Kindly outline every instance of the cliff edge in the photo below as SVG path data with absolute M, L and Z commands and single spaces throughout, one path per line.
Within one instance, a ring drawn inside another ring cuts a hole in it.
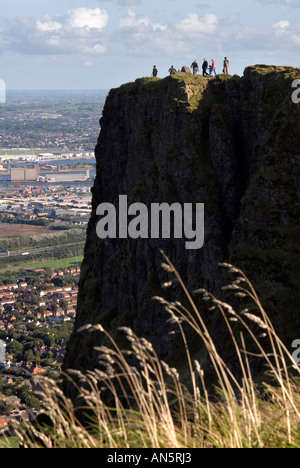
M 242 268 L 256 287 L 262 301 L 281 336 L 289 348 L 294 339 L 300 338 L 299 304 L 300 296 L 299 198 L 300 194 L 300 106 L 292 102 L 292 81 L 300 77 L 300 69 L 257 65 L 245 69 L 243 77 L 221 75 L 213 79 L 184 74 L 171 76 L 164 79 L 144 78 L 110 91 L 104 108 L 99 139 L 96 147 L 97 173 L 93 189 L 93 200 L 79 290 L 78 308 L 74 331 L 67 346 L 64 369 L 88 369 L 97 364 L 93 346 L 99 344 L 99 337 L 86 333 L 76 333 L 79 328 L 88 323 L 100 323 L 116 337 L 119 326 L 131 326 L 137 334 L 150 340 L 160 356 L 172 362 L 180 359 L 176 338 L 169 334 L 171 325 L 167 323 L 168 315 L 160 304 L 151 299 L 155 294 L 181 300 L 176 285 L 167 291 L 161 289 L 161 284 L 168 279 L 167 273 L 161 269 L 162 258 L 160 248 L 166 253 L 181 274 L 189 290 L 204 288 L 221 295 L 222 271 L 218 263 L 228 261 Z M 186 250 L 183 239 L 99 239 L 96 233 L 98 205 L 105 202 L 118 206 L 120 195 L 127 195 L 129 204 L 140 202 L 149 207 L 152 203 L 205 203 L 205 235 L 203 248 L 196 250 Z M 193 343 L 193 352 L 201 354 L 201 343 Z M 210 311 L 212 325 L 217 331 L 218 321 Z M 220 347 L 226 346 L 220 330 Z

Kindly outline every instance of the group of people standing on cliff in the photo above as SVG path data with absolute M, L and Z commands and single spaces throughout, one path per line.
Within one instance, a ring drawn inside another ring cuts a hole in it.
M 213 58 L 210 66 L 206 58 L 204 58 L 202 65 L 202 74 L 203 76 L 207 76 L 211 77 L 214 72 L 215 77 L 217 75 L 216 70 L 216 62 Z M 227 75 L 229 74 L 229 61 L 226 56 L 225 58 L 224 56 L 223 67 L 223 73 Z M 199 68 L 198 64 L 196 60 L 194 60 L 190 67 L 191 68 L 194 75 L 195 75 L 199 72 Z M 158 73 L 158 69 L 154 64 L 152 74 L 153 77 L 157 77 Z M 173 64 L 168 71 L 169 71 L 170 75 L 177 73 L 177 71 L 174 67 Z M 208 72 L 209 69 L 209 74 Z

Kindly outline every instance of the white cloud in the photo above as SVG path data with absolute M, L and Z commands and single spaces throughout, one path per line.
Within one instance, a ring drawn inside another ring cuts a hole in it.
M 87 47 L 85 48 L 85 52 L 88 54 L 102 54 L 106 52 L 106 48 L 101 44 L 95 44 L 95 45 L 91 47 Z
M 47 39 L 46 43 L 51 47 L 58 47 L 60 43 L 60 40 L 59 36 L 53 36 L 48 39 Z
M 109 17 L 106 11 L 98 8 L 94 9 L 80 8 L 69 11 L 68 16 L 68 22 L 72 28 L 85 28 L 89 30 L 94 28 L 101 31 L 108 23 Z
M 127 16 L 123 18 L 120 19 L 120 23 L 119 23 L 121 30 L 122 28 L 133 29 L 138 29 L 139 27 L 143 27 L 152 31 L 164 31 L 168 28 L 166 24 L 156 23 L 152 23 L 151 20 L 147 17 L 138 16 L 134 11 L 130 10 L 129 9 Z
M 292 8 L 296 8 L 300 6 L 300 1 L 298 0 L 260 0 L 261 3 L 267 5 L 282 5 L 287 6 Z
M 167 25 L 162 24 L 158 23 L 156 24 L 154 24 L 153 27 L 154 31 L 158 30 L 159 31 L 166 31 L 168 29 Z
M 188 54 L 191 46 L 187 38 L 197 39 L 204 43 L 207 36 L 210 36 L 216 32 L 218 25 L 218 19 L 216 15 L 212 14 L 207 14 L 201 17 L 195 13 L 191 13 L 175 24 L 163 22 L 154 22 L 147 16 L 137 15 L 134 11 L 130 9 L 125 17 L 121 18 L 119 25 L 119 30 L 114 33 L 114 40 L 126 47 L 127 53 L 130 54 L 144 55 L 146 49 L 150 54 L 151 52 L 170 55 L 181 53 Z M 218 36 L 216 42 L 220 41 Z
M 296 45 L 298 48 L 300 45 L 300 35 L 294 35 L 290 38 L 292 39 L 292 43 Z
M 288 29 L 290 25 L 289 21 L 286 20 L 286 21 L 283 20 L 277 23 L 272 26 L 275 37 L 278 37 L 288 33 Z
M 290 24 L 289 21 L 285 20 L 285 21 L 283 20 L 273 25 L 273 28 L 279 30 L 286 30 L 286 28 L 288 28 Z
M 217 29 L 218 23 L 218 19 L 216 15 L 209 13 L 204 16 L 199 18 L 197 13 L 190 13 L 178 23 L 175 26 L 176 30 L 182 33 L 186 34 L 190 36 L 196 36 L 206 34 L 213 34 Z
M 58 22 L 54 21 L 53 22 L 49 16 L 45 16 L 42 21 L 38 20 L 36 22 L 36 27 L 39 31 L 44 32 L 48 32 L 57 31 L 61 29 L 62 28 L 62 24 Z
M 158 55 L 174 62 L 179 55 L 184 59 L 191 56 L 195 58 L 201 51 L 212 50 L 215 56 L 219 53 L 227 55 L 234 52 L 243 53 L 246 58 L 249 51 L 270 52 L 289 50 L 298 51 L 300 39 L 300 25 L 290 16 L 277 16 L 264 27 L 251 23 L 242 25 L 240 21 L 241 15 L 228 11 L 228 16 L 218 16 L 210 12 L 206 14 L 192 12 L 186 7 L 186 12 L 181 19 L 175 16 L 165 18 L 163 13 L 159 17 L 159 12 L 139 14 L 133 8 L 128 9 L 120 8 L 120 15 L 116 29 L 112 29 L 115 22 L 109 23 L 109 15 L 106 10 L 99 8 L 90 9 L 83 7 L 66 11 L 64 15 L 56 16 L 45 15 L 39 18 L 21 17 L 11 20 L 0 18 L 0 37 L 1 51 L 16 51 L 24 54 L 39 55 L 83 55 L 86 63 L 92 62 L 98 56 L 107 53 L 114 56 L 125 56 L 136 55 L 142 57 Z M 134 4 L 135 0 L 123 0 L 123 4 Z M 285 1 L 278 0 L 277 4 L 285 4 Z M 274 0 L 264 2 L 272 4 Z M 206 3 L 198 6 L 206 7 Z
M 107 12 L 98 8 L 94 9 L 83 8 L 79 8 L 68 11 L 64 16 L 58 16 L 52 17 L 47 15 L 40 19 L 35 20 L 28 17 L 18 17 L 15 21 L 6 22 L 4 30 L 1 32 L 0 41 L 5 38 L 6 42 L 6 49 L 32 55 L 50 55 L 73 54 L 83 53 L 92 55 L 105 53 L 106 49 L 102 43 L 104 29 L 107 25 L 109 20 L 109 16 Z
M 292 24 L 287 20 L 282 20 L 266 28 L 261 28 L 247 27 L 239 30 L 235 37 L 236 37 L 236 49 L 243 50 L 246 54 L 250 51 L 255 51 L 257 54 L 266 51 L 279 57 L 285 57 L 289 52 L 297 51 L 297 47 L 299 47 L 300 39 L 300 27 L 296 24 Z
M 138 17 L 134 11 L 130 10 L 129 9 L 127 17 L 123 18 L 121 18 L 120 23 L 120 28 L 134 28 L 141 25 L 148 27 L 151 25 L 150 19 L 147 17 Z
M 148 54 L 156 54 L 172 57 L 174 62 L 174 57 L 183 56 L 194 55 L 195 51 L 195 45 L 197 42 L 197 47 L 203 47 L 207 46 L 207 37 L 214 37 L 214 46 L 215 50 L 220 50 L 223 38 L 229 34 L 221 30 L 216 34 L 219 25 L 217 16 L 213 14 L 198 15 L 197 13 L 190 13 L 177 22 L 165 21 L 160 21 L 157 17 L 155 22 L 151 17 L 144 15 L 139 15 L 130 9 L 126 16 L 122 18 L 119 23 L 119 29 L 111 36 L 114 44 L 120 44 L 120 50 L 126 50 L 126 54 L 133 55 L 144 56 L 146 50 Z

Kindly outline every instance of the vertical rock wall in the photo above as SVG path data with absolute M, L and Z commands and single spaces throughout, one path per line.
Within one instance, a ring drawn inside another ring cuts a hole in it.
M 141 79 L 111 91 L 107 99 L 101 121 L 101 133 L 96 147 L 97 175 L 93 189 L 93 209 L 87 233 L 87 239 L 80 283 L 78 310 L 74 332 L 68 344 L 64 367 L 85 369 L 95 366 L 94 346 L 97 340 L 93 335 L 77 333 L 78 328 L 87 323 L 100 323 L 115 336 L 118 326 L 126 325 L 151 341 L 161 357 L 175 359 L 178 345 L 169 334 L 170 326 L 166 321 L 168 317 L 162 306 L 151 299 L 156 295 L 167 295 L 171 298 L 182 299 L 180 290 L 175 286 L 166 292 L 160 286 L 169 277 L 161 268 L 162 258 L 160 248 L 166 253 L 180 272 L 189 289 L 203 287 L 219 295 L 223 276 L 218 263 L 229 260 L 243 268 L 257 287 L 266 306 L 287 342 L 299 328 L 299 241 L 299 209 L 300 107 L 291 102 L 292 82 L 299 74 L 299 69 L 261 66 L 247 68 L 242 78 L 221 76 L 212 80 L 190 75 L 174 76 L 163 79 Z M 109 202 L 118 207 L 119 195 L 128 195 L 128 204 L 139 202 L 150 207 L 151 203 L 205 203 L 205 244 L 201 250 L 186 250 L 184 239 L 99 239 L 96 234 L 96 208 L 100 203 Z

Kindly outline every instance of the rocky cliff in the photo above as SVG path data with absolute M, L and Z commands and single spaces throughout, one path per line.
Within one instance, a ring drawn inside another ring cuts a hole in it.
M 150 339 L 160 356 L 173 361 L 178 359 L 178 343 L 168 332 L 167 316 L 161 305 L 151 299 L 156 295 L 167 295 L 175 299 L 182 299 L 176 285 L 167 292 L 160 285 L 169 277 L 161 268 L 162 259 L 160 248 L 166 253 L 180 272 L 190 290 L 203 287 L 219 295 L 223 277 L 218 263 L 227 260 L 242 268 L 257 288 L 262 300 L 281 335 L 289 347 L 293 340 L 300 337 L 299 302 L 300 266 L 299 227 L 300 168 L 300 105 L 292 102 L 292 81 L 300 76 L 300 69 L 259 65 L 246 68 L 243 77 L 222 75 L 213 79 L 183 74 L 162 79 L 144 78 L 111 90 L 107 98 L 101 121 L 101 133 L 96 147 L 97 173 L 93 189 L 93 208 L 88 228 L 84 262 L 82 266 L 78 306 L 75 329 L 68 344 L 64 367 L 84 369 L 93 367 L 95 363 L 93 348 L 98 338 L 91 334 L 77 333 L 78 328 L 87 323 L 100 323 L 115 336 L 119 326 L 131 326 L 138 334 Z M 119 195 L 128 195 L 128 204 L 139 202 L 148 206 L 152 203 L 205 203 L 205 240 L 203 248 L 196 250 L 186 250 L 184 239 L 99 239 L 96 233 L 97 216 L 96 209 L 100 203 L 109 202 L 118 207 Z M 201 351 L 201 344 L 194 344 L 195 352 Z M 219 323 L 210 318 L 216 329 Z

